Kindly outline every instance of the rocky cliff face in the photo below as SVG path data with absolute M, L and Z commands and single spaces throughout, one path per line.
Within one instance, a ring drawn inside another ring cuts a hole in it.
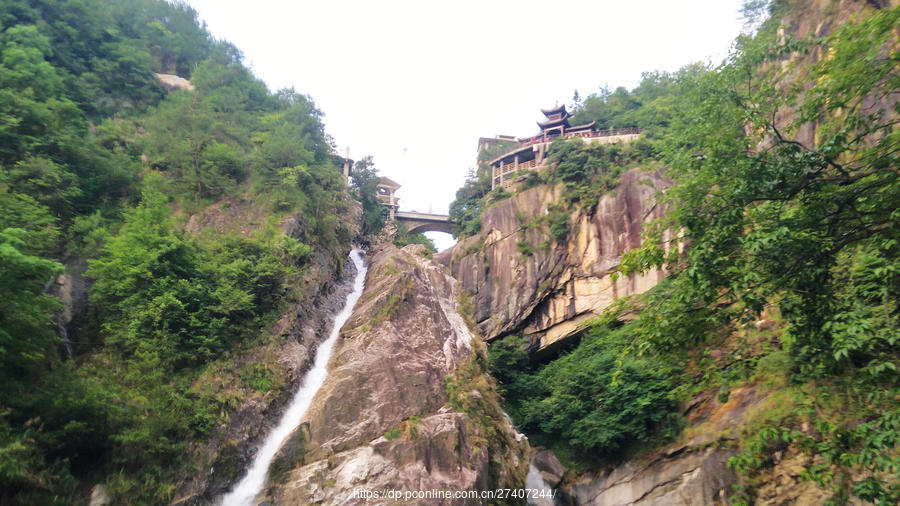
M 301 426 L 282 449 L 271 470 L 267 499 L 272 504 L 346 504 L 364 502 L 363 496 L 353 496 L 355 490 L 378 492 L 394 489 L 408 491 L 485 489 L 496 486 L 522 486 L 527 468 L 527 447 L 503 415 L 489 379 L 483 374 L 484 346 L 471 332 L 456 308 L 457 298 L 455 283 L 439 266 L 416 254 L 416 245 L 399 250 L 386 245 L 372 256 L 365 290 L 335 348 L 325 384 L 317 394 Z M 420 499 L 418 504 L 450 504 L 452 500 Z M 394 503 L 391 499 L 382 497 L 373 503 Z
M 767 402 L 753 387 L 734 389 L 725 403 L 720 402 L 715 389 L 704 392 L 685 404 L 683 411 L 691 425 L 679 439 L 659 449 L 628 460 L 616 467 L 584 473 L 563 484 L 562 488 L 576 505 L 695 505 L 728 504 L 733 485 L 738 483 L 738 475 L 726 467 L 727 459 L 736 453 L 735 445 L 740 425 L 747 422 Z
M 601 197 L 594 206 L 571 213 L 568 222 L 570 231 L 567 240 L 560 242 L 552 241 L 546 226 L 527 226 L 548 215 L 550 206 L 562 201 L 564 188 L 541 186 L 523 191 L 484 211 L 481 217 L 481 233 L 466 239 L 435 258 L 449 267 L 453 275 L 473 297 L 474 317 L 480 331 L 487 340 L 518 332 L 530 337 L 535 350 L 544 350 L 574 334 L 581 322 L 601 312 L 620 297 L 643 292 L 657 284 L 664 274 L 660 272 L 620 277 L 614 282 L 610 274 L 619 264 L 623 253 L 640 245 L 642 228 L 646 222 L 660 217 L 663 211 L 656 194 L 669 184 L 660 173 L 633 169 L 624 173 L 617 188 Z
M 564 198 L 562 188 L 536 187 L 519 193 L 482 212 L 480 234 L 466 239 L 436 258 L 449 267 L 462 286 L 473 294 L 474 316 L 480 330 L 488 340 L 515 333 L 531 338 L 532 353 L 549 351 L 577 331 L 579 324 L 610 305 L 616 298 L 645 291 L 659 282 L 664 272 L 613 281 L 610 275 L 624 252 L 639 246 L 642 225 L 664 213 L 653 193 L 668 186 L 661 174 L 645 174 L 632 170 L 624 174 L 616 190 L 602 197 L 595 207 L 573 212 L 568 219 L 570 233 L 564 241 L 554 242 L 545 228 L 530 226 Z M 565 504 L 610 505 L 674 505 L 727 504 L 737 485 L 752 488 L 755 504 L 822 504 L 831 494 L 803 477 L 810 462 L 820 464 L 789 444 L 781 447 L 763 463 L 764 470 L 751 478 L 741 477 L 727 468 L 726 461 L 737 452 L 741 431 L 751 428 L 780 404 L 778 390 L 751 382 L 732 390 L 723 404 L 714 391 L 705 391 L 684 404 L 682 411 L 689 425 L 678 440 L 655 450 L 648 450 L 610 467 L 581 473 L 560 471 L 550 452 L 541 452 L 532 464 L 542 477 L 561 492 Z M 777 3 L 784 14 L 777 34 L 782 38 L 825 37 L 853 17 L 874 8 L 898 7 L 898 0 L 789 0 Z M 802 85 L 809 63 L 830 57 L 814 44 L 808 51 L 795 52 L 760 70 L 777 74 L 785 90 Z M 894 96 L 865 96 L 861 107 L 868 113 L 896 116 Z M 792 139 L 810 147 L 821 141 L 816 121 L 791 130 Z M 780 128 L 796 120 L 791 108 L 782 108 L 772 119 Z
M 281 315 L 276 324 L 266 331 L 259 344 L 220 365 L 238 371 L 248 364 L 267 363 L 277 374 L 278 381 L 271 390 L 260 392 L 237 383 L 233 374 L 222 374 L 212 366 L 194 382 L 193 390 L 217 393 L 230 398 L 233 403 L 226 422 L 215 429 L 209 440 L 192 448 L 192 456 L 197 468 L 201 470 L 183 483 L 173 504 L 186 505 L 212 504 L 215 498 L 228 490 L 252 460 L 254 449 L 278 421 L 286 403 L 313 362 L 318 345 L 328 336 L 332 321 L 352 287 L 352 265 L 344 260 L 347 252 L 318 249 L 312 257 L 298 288 L 300 296 L 292 308 Z M 265 224 L 269 216 L 266 205 L 243 199 L 230 199 L 228 205 L 218 201 L 188 218 L 184 228 L 189 234 L 238 234 L 248 236 Z M 282 219 L 279 228 L 285 235 L 307 242 L 309 238 L 302 216 L 288 215 Z M 357 224 L 361 210 L 357 206 L 350 208 L 345 218 L 347 223 Z
M 785 4 L 784 14 L 779 22 L 778 35 L 781 42 L 790 37 L 801 40 L 805 38 L 817 39 L 827 37 L 843 24 L 856 17 L 876 9 L 898 8 L 900 0 L 787 0 Z M 814 44 L 806 51 L 797 51 L 789 54 L 779 61 L 781 87 L 784 92 L 806 79 L 806 68 L 827 56 L 822 54 L 823 49 L 820 45 Z M 865 97 L 863 103 L 866 114 L 883 114 L 887 117 L 896 117 L 896 96 L 870 94 Z M 799 126 L 791 139 L 807 146 L 815 146 L 820 143 L 820 122 L 814 121 Z M 784 108 L 778 111 L 774 119 L 777 126 L 784 131 L 789 124 L 796 120 L 795 113 L 791 108 Z M 811 83 L 805 83 L 803 88 L 808 89 Z

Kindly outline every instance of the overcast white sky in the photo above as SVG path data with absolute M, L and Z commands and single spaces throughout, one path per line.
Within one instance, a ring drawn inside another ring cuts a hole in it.
M 738 13 L 742 0 L 703 0 L 449 1 L 253 0 L 188 0 L 215 37 L 229 40 L 244 52 L 246 62 L 272 90 L 290 86 L 311 96 L 324 114 L 325 129 L 335 140 L 341 155 L 348 146 L 353 159 L 372 154 L 380 172 L 403 185 L 399 192 L 401 209 L 445 213 L 468 169 L 475 165 L 477 138 L 500 133 L 521 136 L 536 134 L 541 108 L 570 102 L 576 88 L 583 97 L 604 86 L 634 88 L 645 70 L 676 70 L 690 61 L 721 61 L 742 26 Z

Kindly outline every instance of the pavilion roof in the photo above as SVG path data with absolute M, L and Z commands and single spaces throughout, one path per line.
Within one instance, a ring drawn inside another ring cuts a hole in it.
M 379 179 L 379 185 L 390 187 L 395 189 L 400 187 L 403 186 L 389 178 L 382 176 Z
M 597 121 L 592 121 L 589 123 L 580 125 L 570 126 L 567 132 L 576 131 L 588 130 L 592 129 L 595 125 Z
M 568 120 L 568 116 L 564 116 L 557 119 L 549 120 L 545 122 L 537 122 L 538 126 L 543 130 L 543 129 L 561 124 L 566 124 L 564 125 L 569 126 Z
M 564 116 L 568 116 L 565 105 L 563 104 L 550 109 L 541 109 L 541 111 L 544 115 L 548 116 L 552 114 L 558 113 L 562 112 Z

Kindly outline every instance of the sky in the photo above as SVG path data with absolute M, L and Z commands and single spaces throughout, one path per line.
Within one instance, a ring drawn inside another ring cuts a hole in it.
M 647 70 L 674 71 L 691 62 L 721 62 L 743 25 L 739 15 L 741 0 L 555 0 L 407 1 L 293 0 L 188 0 L 215 38 L 231 41 L 244 53 L 246 63 L 273 91 L 287 86 L 309 95 L 324 114 L 325 128 L 342 156 L 349 147 L 351 159 L 372 155 L 380 173 L 403 185 L 398 192 L 401 210 L 446 213 L 469 168 L 475 167 L 477 138 L 505 134 L 523 137 L 537 133 L 542 108 L 571 103 L 575 89 L 583 98 L 605 86 L 634 88 Z M 441 250 L 453 242 L 446 234 L 429 233 Z

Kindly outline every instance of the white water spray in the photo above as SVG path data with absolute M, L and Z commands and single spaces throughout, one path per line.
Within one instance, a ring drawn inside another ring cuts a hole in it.
M 525 486 L 528 490 L 530 495 L 526 499 L 527 506 L 556 506 L 555 491 L 551 485 L 547 483 L 533 462 L 530 462 L 526 477 Z M 504 411 L 503 412 L 505 419 L 514 430 L 516 441 L 520 442 L 528 438 L 516 429 L 511 417 Z
M 248 506 L 254 504 L 256 498 L 263 489 L 270 464 L 284 441 L 299 424 L 310 405 L 315 395 L 326 379 L 328 362 L 333 348 L 341 329 L 349 318 L 356 303 L 362 294 L 366 272 L 360 250 L 354 249 L 349 255 L 357 270 L 352 291 L 347 297 L 343 309 L 335 317 L 333 327 L 328 339 L 321 343 L 317 350 L 313 367 L 305 375 L 299 388 L 278 425 L 268 436 L 263 445 L 258 451 L 253 462 L 244 478 L 223 499 L 222 506 Z
M 531 491 L 535 490 L 540 491 L 535 496 L 527 497 L 527 504 L 530 506 L 554 506 L 555 502 L 553 499 L 553 489 L 544 479 L 534 464 L 530 464 L 526 479 L 526 488 Z

